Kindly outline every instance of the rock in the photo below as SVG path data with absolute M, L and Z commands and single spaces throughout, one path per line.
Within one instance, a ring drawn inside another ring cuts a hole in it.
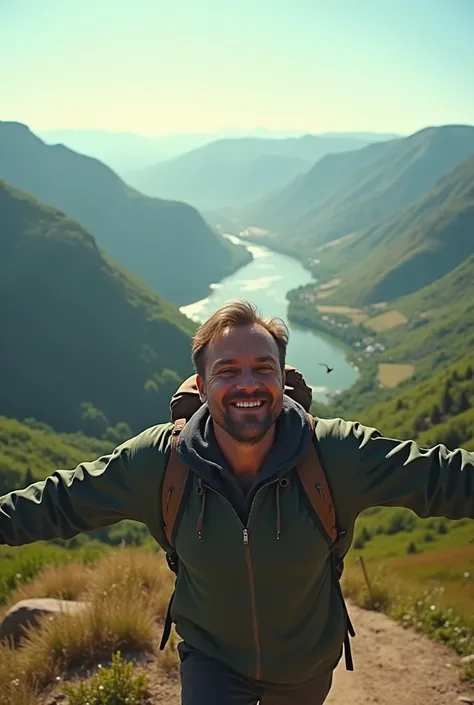
M 460 702 L 465 703 L 470 705 L 474 705 L 474 697 L 470 696 L 460 696 L 458 699 Z
M 461 663 L 464 664 L 474 663 L 474 654 L 470 654 L 470 655 L 465 656 L 460 659 Z
M 72 615 L 80 613 L 88 607 L 89 603 L 85 602 L 64 600 L 52 598 L 41 598 L 37 599 L 27 599 L 18 602 L 9 609 L 0 625 L 0 641 L 5 640 L 11 640 L 16 647 L 24 634 L 24 627 L 37 626 L 39 619 L 45 617 L 53 618 L 60 614 L 65 613 Z

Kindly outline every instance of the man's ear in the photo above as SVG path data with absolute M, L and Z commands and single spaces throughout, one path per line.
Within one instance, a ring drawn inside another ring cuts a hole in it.
M 207 400 L 207 395 L 205 389 L 205 384 L 203 378 L 198 375 L 196 377 L 196 384 L 198 389 L 200 402 L 204 404 Z

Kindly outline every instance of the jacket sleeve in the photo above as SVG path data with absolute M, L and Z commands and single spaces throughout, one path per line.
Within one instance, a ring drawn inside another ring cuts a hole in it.
M 15 546 L 56 538 L 67 539 L 83 532 L 114 524 L 125 518 L 148 523 L 151 499 L 159 493 L 150 483 L 157 482 L 159 457 L 158 449 L 154 447 L 152 434 L 145 432 L 120 445 L 111 454 L 100 457 L 94 461 L 81 463 L 73 470 L 58 470 L 44 480 L 33 484 L 24 489 L 14 491 L 0 498 L 0 544 Z
M 341 440 L 338 462 L 344 464 L 350 480 L 349 490 L 357 502 L 356 513 L 373 506 L 405 507 L 415 512 L 420 518 L 443 517 L 453 519 L 474 518 L 474 453 L 463 449 L 449 450 L 443 445 L 425 448 L 412 441 L 402 441 L 385 437 L 375 428 L 337 419 L 332 430 L 332 443 Z

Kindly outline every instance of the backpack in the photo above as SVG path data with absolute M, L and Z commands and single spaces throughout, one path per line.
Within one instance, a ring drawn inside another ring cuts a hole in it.
M 189 419 L 201 407 L 195 374 L 183 382 L 170 401 L 170 416 L 174 425 L 171 435 L 171 446 L 169 459 L 165 471 L 162 492 L 162 510 L 165 533 L 172 550 L 165 555 L 169 567 L 177 576 L 179 567 L 178 558 L 173 543 L 180 517 L 180 511 L 184 498 L 189 476 L 189 470 L 180 457 L 177 451 L 180 434 Z M 344 607 L 347 628 L 344 642 L 346 670 L 354 670 L 349 637 L 355 635 L 342 592 L 340 581 L 344 565 L 343 559 L 337 556 L 336 549 L 338 541 L 346 532 L 338 530 L 335 510 L 326 476 L 324 472 L 314 443 L 311 443 L 306 454 L 296 468 L 301 485 L 306 494 L 309 506 L 312 510 L 330 545 L 333 576 Z M 292 366 L 285 365 L 286 376 L 284 393 L 303 407 L 307 414 L 310 425 L 314 429 L 315 422 L 310 412 L 312 400 L 312 390 L 306 383 L 301 373 Z M 171 609 L 174 593 L 169 602 L 160 646 L 160 650 L 164 649 L 169 638 L 172 624 Z

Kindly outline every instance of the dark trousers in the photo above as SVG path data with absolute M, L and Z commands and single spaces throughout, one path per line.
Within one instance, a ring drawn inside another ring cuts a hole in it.
M 181 642 L 178 647 L 181 662 L 180 669 L 182 692 L 181 705 L 258 705 L 319 705 L 323 704 L 331 688 L 333 676 L 332 672 L 299 689 L 285 690 L 274 690 L 264 689 L 234 671 L 228 666 Z

